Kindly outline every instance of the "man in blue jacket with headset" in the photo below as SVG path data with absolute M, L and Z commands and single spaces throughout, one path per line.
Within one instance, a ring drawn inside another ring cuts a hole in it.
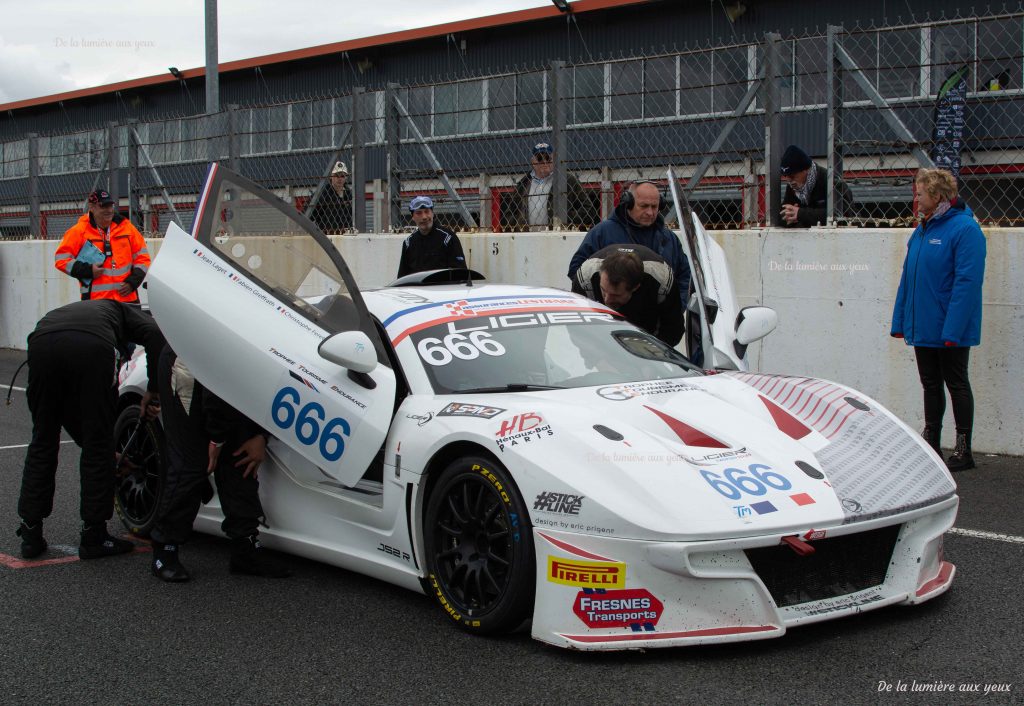
M 611 216 L 590 230 L 570 261 L 568 276 L 572 281 L 581 265 L 599 251 L 610 245 L 621 244 L 632 244 L 644 246 L 658 254 L 670 265 L 678 287 L 682 311 L 686 311 L 690 282 L 690 266 L 677 235 L 666 226 L 662 212 L 666 205 L 665 200 L 656 184 L 649 181 L 638 181 L 631 184 Z M 698 365 L 702 364 L 703 356 L 699 349 L 691 353 L 691 361 Z

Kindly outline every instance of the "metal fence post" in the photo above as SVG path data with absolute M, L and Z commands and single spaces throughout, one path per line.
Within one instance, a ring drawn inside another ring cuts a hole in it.
M 28 168 L 29 172 L 28 189 L 29 211 L 29 236 L 42 239 L 46 236 L 41 231 L 41 214 L 39 192 L 39 154 L 38 133 L 28 133 L 28 157 L 29 161 Z
M 551 141 L 554 162 L 553 179 L 551 190 L 552 206 L 552 229 L 557 230 L 568 224 L 567 209 L 567 171 L 565 127 L 566 123 L 566 97 L 568 81 L 565 62 L 557 60 L 551 62 L 549 73 L 549 120 L 551 127 Z
M 138 180 L 138 150 L 130 136 L 125 147 L 127 152 L 128 186 L 129 220 L 137 226 L 145 226 L 145 213 L 140 210 L 137 214 L 136 209 L 140 202 L 137 196 L 139 191 Z M 137 129 L 138 119 L 128 119 L 129 136 L 132 131 Z M 146 228 L 140 227 L 140 231 L 144 233 Z
M 227 118 L 228 146 L 228 164 L 230 169 L 238 174 L 239 168 L 240 147 L 238 133 L 238 110 L 239 106 L 236 104 L 228 104 L 226 107 Z
M 844 94 L 843 67 L 837 56 L 835 49 L 843 30 L 842 26 L 828 25 L 827 30 L 826 48 L 827 76 L 827 131 L 828 167 L 826 217 L 826 223 L 831 226 L 835 224 L 835 179 L 844 171 L 843 156 L 843 114 Z
M 108 183 L 108 191 L 114 200 L 116 212 L 120 210 L 119 179 L 119 161 L 117 151 L 117 123 L 112 121 L 107 123 L 107 162 L 109 170 Z
M 765 106 L 765 160 L 766 218 L 767 223 L 772 226 L 781 226 L 781 212 L 782 190 L 780 177 L 781 147 L 781 118 L 780 109 L 781 105 L 779 87 L 780 64 L 779 45 L 782 37 L 777 33 L 766 33 L 764 49 L 765 53 L 765 75 L 762 87 Z
M 400 137 L 400 116 L 395 99 L 397 91 L 401 87 L 396 83 L 388 83 L 385 90 L 385 109 L 384 113 L 385 125 L 385 140 L 387 159 L 387 208 L 382 210 L 384 230 L 390 230 L 401 225 L 403 220 L 401 209 L 401 171 L 399 159 Z
M 493 229 L 492 209 L 493 199 L 490 184 L 490 176 L 486 173 L 480 173 L 478 181 L 480 204 L 479 226 L 482 231 L 489 231 Z
M 356 232 L 366 232 L 366 206 L 365 201 L 366 169 L 363 144 L 364 138 L 362 122 L 363 102 L 366 94 L 364 87 L 354 87 L 352 91 L 352 125 L 351 129 L 352 151 L 353 226 Z

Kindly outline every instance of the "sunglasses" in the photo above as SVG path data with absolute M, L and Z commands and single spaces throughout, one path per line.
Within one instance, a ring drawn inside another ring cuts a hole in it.
M 551 155 L 544 153 L 539 153 L 534 156 L 534 161 L 540 163 L 551 162 L 552 160 Z

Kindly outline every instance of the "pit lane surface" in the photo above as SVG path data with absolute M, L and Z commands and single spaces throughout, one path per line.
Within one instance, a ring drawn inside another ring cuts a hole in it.
M 184 547 L 183 559 L 196 578 L 185 585 L 165 585 L 150 575 L 148 552 L 91 562 L 78 562 L 78 448 L 72 443 L 62 445 L 54 513 L 44 527 L 51 549 L 41 558 L 69 560 L 17 569 L 16 504 L 23 460 L 31 428 L 24 392 L 14 391 L 11 405 L 0 410 L 0 552 L 0 639 L 0 703 L 220 704 L 225 703 L 482 703 L 569 704 L 650 703 L 753 704 L 1022 703 L 1024 684 L 1019 636 L 1024 626 L 1020 581 L 1024 555 L 1024 520 L 1018 506 L 1024 494 L 1024 458 L 976 455 L 980 468 L 956 475 L 962 502 L 956 529 L 945 538 L 946 556 L 959 570 L 950 593 L 919 607 L 890 607 L 852 618 L 794 629 L 780 639 L 733 645 L 617 653 L 579 653 L 552 648 L 531 640 L 527 631 L 501 638 L 476 638 L 460 632 L 428 597 L 322 564 L 286 556 L 295 576 L 287 580 L 267 580 L 228 574 L 228 541 L 199 534 Z M 0 350 L 0 380 L 6 385 L 25 352 Z M 115 515 L 109 526 L 116 535 L 123 530 Z M 955 691 L 914 691 L 926 685 Z M 16 385 L 24 387 L 28 377 L 24 370 Z M 1011 691 L 984 692 L 988 685 Z

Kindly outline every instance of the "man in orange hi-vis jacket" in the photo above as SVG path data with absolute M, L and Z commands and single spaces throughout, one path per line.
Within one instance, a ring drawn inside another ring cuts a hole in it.
M 96 190 L 88 196 L 88 211 L 65 234 L 55 253 L 55 268 L 79 280 L 82 300 L 108 298 L 127 303 L 139 303 L 137 291 L 147 273 L 151 261 L 144 238 L 127 218 L 115 213 L 113 199 L 106 190 Z

